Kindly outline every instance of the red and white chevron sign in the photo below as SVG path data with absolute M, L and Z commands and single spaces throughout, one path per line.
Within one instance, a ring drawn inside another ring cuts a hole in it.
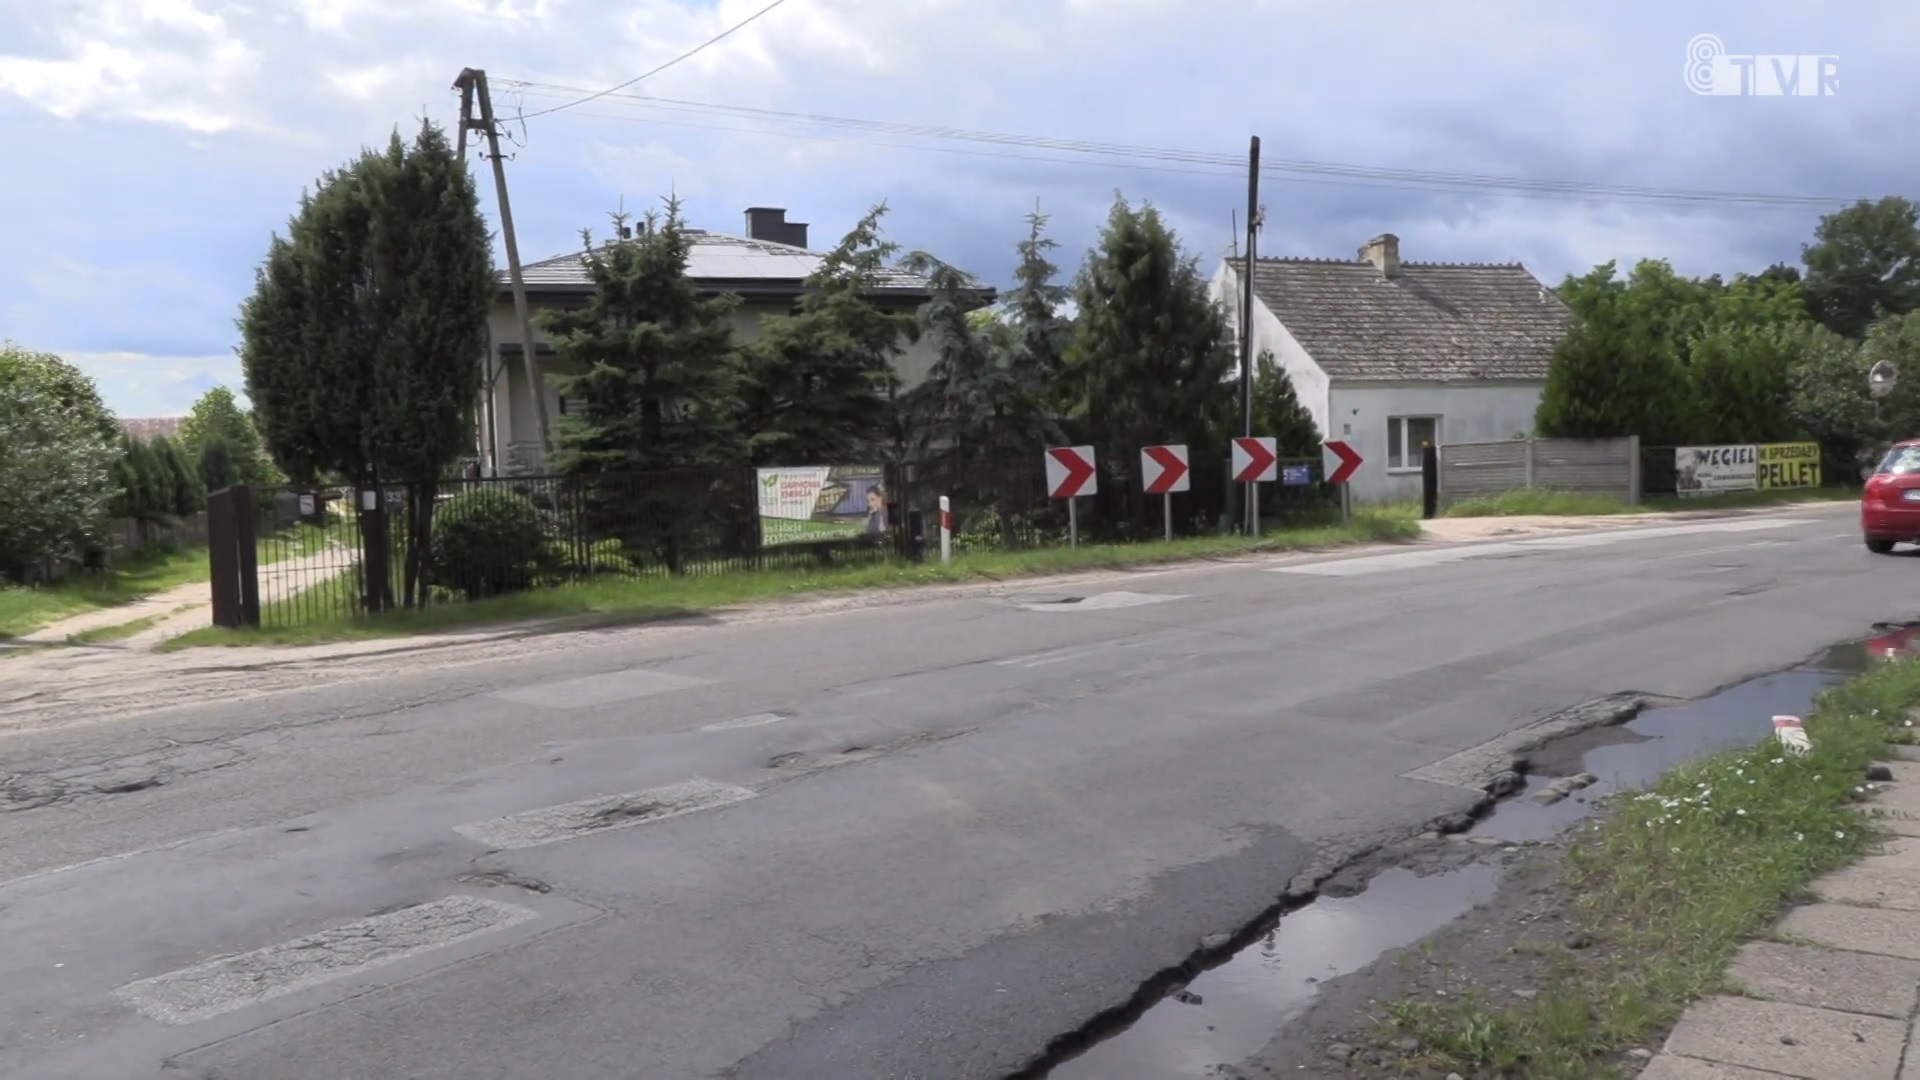
M 1048 448 L 1044 458 L 1049 498 L 1068 499 L 1097 493 L 1097 480 L 1095 466 L 1095 449 L 1091 446 Z
M 1145 494 L 1170 494 L 1190 491 L 1191 481 L 1187 446 L 1176 444 L 1144 447 L 1141 452 L 1143 488 Z

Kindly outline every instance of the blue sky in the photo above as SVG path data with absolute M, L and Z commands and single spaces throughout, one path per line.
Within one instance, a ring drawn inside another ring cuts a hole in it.
M 1258 133 L 1266 158 L 1662 188 L 1852 197 L 1915 193 L 1920 7 L 1904 1 L 1531 4 L 1462 0 L 791 0 L 757 24 L 632 91 L 679 101 L 1239 156 Z M 0 142 L 10 149 L 0 182 L 0 336 L 80 362 L 123 416 L 178 415 L 209 385 L 240 385 L 233 320 L 268 240 L 319 173 L 422 116 L 454 121 L 453 77 L 466 65 L 487 68 L 503 115 L 565 101 L 519 83 L 598 89 L 629 79 L 754 12 L 756 0 L 0 0 Z M 610 97 L 524 124 L 509 170 L 522 254 L 530 260 L 571 250 L 618 205 L 641 210 L 675 190 L 695 226 L 739 232 L 745 206 L 786 206 L 822 247 L 883 198 L 889 236 L 1004 284 L 1027 211 L 1048 211 L 1067 267 L 1077 264 L 1117 190 L 1156 203 L 1209 265 L 1225 251 L 1246 190 L 1231 169 L 752 120 Z M 1685 273 L 1748 271 L 1797 256 L 1821 209 L 1523 198 L 1484 191 L 1299 182 L 1268 174 L 1262 253 L 1346 257 L 1369 235 L 1396 232 L 1406 259 L 1521 261 L 1548 282 L 1610 258 L 1668 257 Z M 1834 55 L 1840 91 L 1825 97 L 1700 96 L 1685 85 L 1686 44 L 1713 32 L 1730 52 Z

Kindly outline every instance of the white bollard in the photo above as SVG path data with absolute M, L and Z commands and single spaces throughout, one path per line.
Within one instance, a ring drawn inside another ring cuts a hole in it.
M 1776 739 L 1788 752 L 1798 756 L 1810 753 L 1812 748 L 1810 740 L 1805 731 L 1801 718 L 1788 715 L 1777 715 L 1772 718 Z
M 939 496 L 940 524 L 940 552 L 943 565 L 950 564 L 951 552 L 952 522 L 949 496 Z

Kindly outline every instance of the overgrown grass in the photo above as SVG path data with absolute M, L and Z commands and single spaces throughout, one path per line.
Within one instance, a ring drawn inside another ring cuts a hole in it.
M 60 582 L 38 588 L 0 587 L 0 638 L 20 636 L 74 615 L 135 601 L 175 587 L 209 579 L 208 553 L 204 547 L 183 548 L 156 546 L 137 550 L 119 558 L 111 569 L 99 575 L 76 574 Z
M 212 645 L 300 644 L 390 637 L 573 616 L 639 620 L 676 616 L 745 603 L 772 601 L 804 595 L 1023 577 L 1093 569 L 1128 567 L 1271 552 L 1327 548 L 1356 543 L 1403 541 L 1418 538 L 1418 523 L 1407 516 L 1357 513 L 1352 524 L 1273 529 L 1255 541 L 1235 536 L 1211 536 L 1160 542 L 956 555 L 953 564 L 892 562 L 836 569 L 723 574 L 639 580 L 606 578 L 468 603 L 449 603 L 414 612 L 398 612 L 377 618 L 326 616 L 346 608 L 317 602 L 309 607 L 323 616 L 302 625 L 242 631 L 209 628 L 189 632 L 162 645 L 168 649 Z M 338 582 L 321 583 L 314 588 L 352 593 L 352 575 L 342 575 Z
M 1446 517 L 1550 516 L 1605 516 L 1665 512 L 1726 510 L 1849 500 L 1858 498 L 1858 492 L 1842 488 L 1802 488 L 1728 493 L 1689 497 L 1670 495 L 1651 497 L 1636 505 L 1602 494 L 1532 489 L 1524 489 L 1464 500 L 1447 508 Z
M 1920 701 L 1920 662 L 1898 662 L 1881 667 L 1822 695 L 1806 725 L 1814 750 L 1805 758 L 1789 755 L 1773 740 L 1674 769 L 1643 793 L 1618 797 L 1606 818 L 1573 843 L 1563 892 L 1576 898 L 1572 931 L 1591 940 L 1579 959 L 1562 949 L 1564 980 L 1558 988 L 1520 1006 L 1502 1007 L 1472 998 L 1402 1001 L 1388 1007 L 1393 1026 L 1419 1039 L 1430 1064 L 1440 1069 L 1554 1080 L 1613 1076 L 1621 1050 L 1650 1044 L 1693 1000 L 1722 988 L 1724 969 L 1741 942 L 1766 934 L 1784 906 L 1802 899 L 1813 879 L 1868 852 L 1880 833 L 1857 804 L 1869 791 L 1861 779 L 1868 764 L 1885 756 L 1889 740 L 1910 740 L 1905 712 Z
M 1779 489 L 1727 493 L 1692 497 L 1665 495 L 1648 498 L 1643 504 L 1648 510 L 1665 512 L 1694 510 L 1760 508 L 1795 504 L 1855 501 L 1860 497 L 1859 489 L 1828 487 L 1822 488 Z

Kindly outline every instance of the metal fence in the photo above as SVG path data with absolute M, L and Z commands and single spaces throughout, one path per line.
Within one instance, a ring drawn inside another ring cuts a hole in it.
M 571 477 L 534 476 L 387 485 L 377 491 L 324 487 L 223 491 L 209 501 L 215 581 L 233 583 L 225 594 L 216 584 L 216 623 L 286 627 L 418 605 L 456 602 L 597 579 L 649 579 L 854 566 L 916 558 L 937 547 L 938 499 L 948 495 L 956 517 L 955 549 L 963 553 L 1039 548 L 1068 542 L 1065 505 L 1048 498 L 1041 461 L 1018 462 L 947 460 L 896 464 L 885 471 L 889 531 L 881 536 L 769 545 L 762 536 L 755 469 L 730 467 Z M 1082 500 L 1079 514 L 1082 542 L 1120 542 L 1161 537 L 1170 506 L 1176 536 L 1218 532 L 1231 499 L 1224 465 L 1197 462 L 1191 490 L 1168 499 L 1140 494 L 1136 477 L 1102 476 L 1099 494 Z M 1263 484 L 1262 521 L 1267 528 L 1337 519 L 1337 491 L 1321 483 L 1319 460 L 1282 462 L 1300 484 Z

